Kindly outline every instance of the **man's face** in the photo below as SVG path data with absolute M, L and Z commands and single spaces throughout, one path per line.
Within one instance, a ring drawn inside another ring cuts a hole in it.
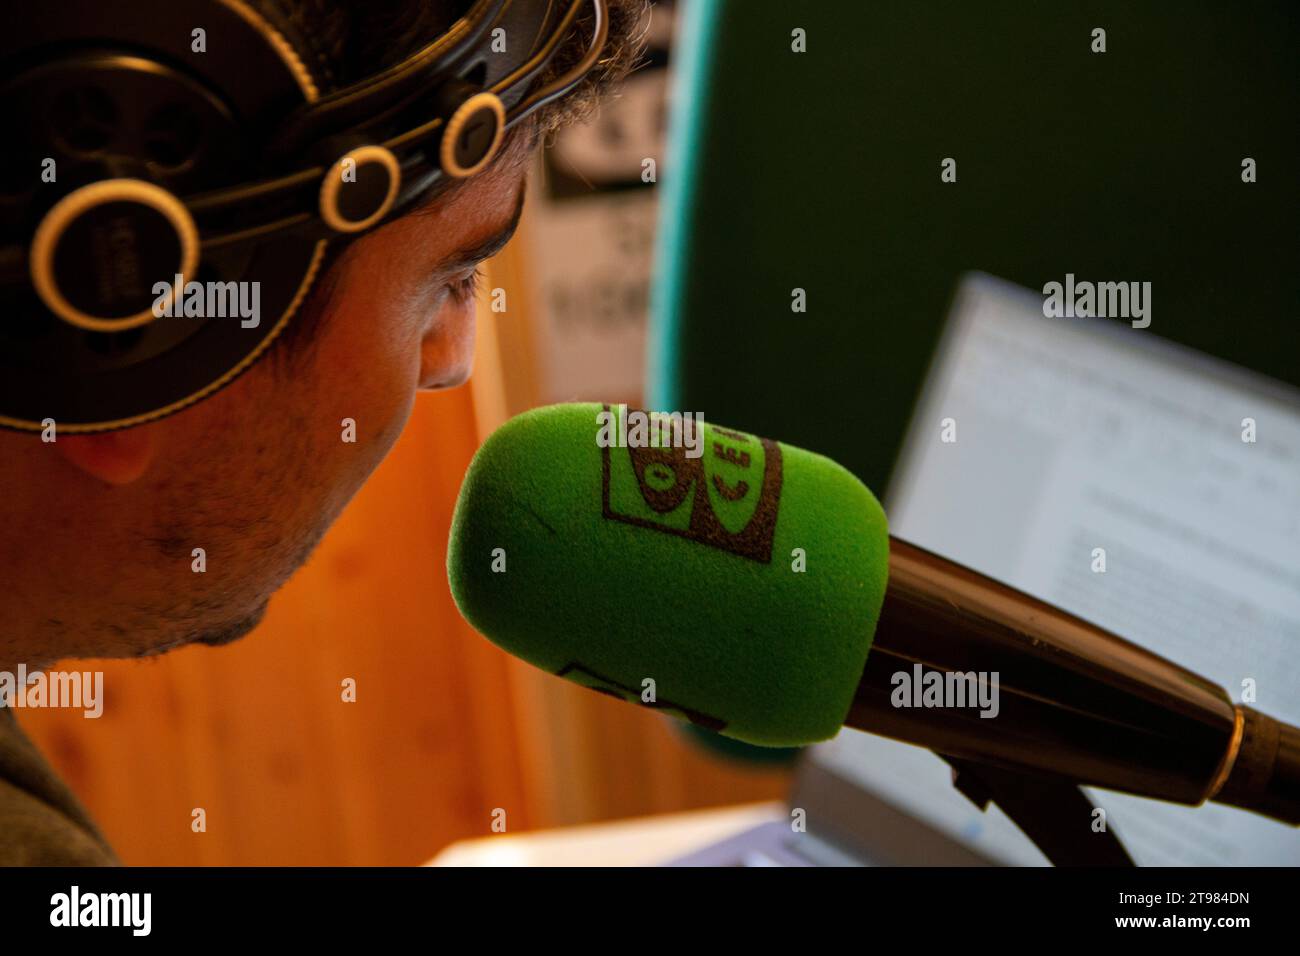
M 293 354 L 273 353 L 222 392 L 184 412 L 148 425 L 100 436 L 61 436 L 51 445 L 29 435 L 0 435 L 0 484 L 15 494 L 0 510 L 9 530 L 0 536 L 0 567 L 15 574 L 13 621 L 0 636 L 0 660 L 50 661 L 67 656 L 136 656 L 192 642 L 223 643 L 247 633 L 261 617 L 268 599 L 301 563 L 396 440 L 412 410 L 416 389 L 453 387 L 467 379 L 473 358 L 475 261 L 501 244 L 516 220 L 524 181 L 525 149 L 513 149 L 489 170 L 427 207 L 357 240 L 336 267 L 337 281 L 313 338 L 295 341 Z M 196 548 L 204 550 L 205 573 L 192 571 Z M 355 421 L 355 442 L 344 442 L 344 419 Z

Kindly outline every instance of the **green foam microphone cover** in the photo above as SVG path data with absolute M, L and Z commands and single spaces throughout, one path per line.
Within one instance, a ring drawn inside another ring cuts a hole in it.
M 801 745 L 834 736 L 846 715 L 864 665 L 884 595 L 889 549 L 886 518 L 873 494 L 847 470 L 821 455 L 711 424 L 661 418 L 647 426 L 645 413 L 596 404 L 564 404 L 538 408 L 508 421 L 487 439 L 469 467 L 454 513 L 447 563 L 452 594 L 462 614 L 475 628 L 512 655 L 600 692 L 665 711 L 739 740 L 769 746 Z

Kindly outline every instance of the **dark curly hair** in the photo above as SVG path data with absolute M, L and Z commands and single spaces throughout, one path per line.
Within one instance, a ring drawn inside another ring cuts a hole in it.
M 409 56 L 444 32 L 471 7 L 471 0 L 252 0 L 252 5 L 271 21 L 312 44 L 313 70 L 331 87 L 343 86 L 381 70 Z M 535 128 L 545 132 L 586 116 L 603 94 L 630 71 L 639 55 L 648 0 L 609 0 L 609 39 L 599 64 L 570 95 L 540 111 Z M 558 76 L 574 65 L 584 52 L 584 40 L 591 35 L 591 4 L 585 4 L 571 39 L 558 49 L 543 80 Z M 541 3 L 545 0 L 515 0 L 524 3 Z

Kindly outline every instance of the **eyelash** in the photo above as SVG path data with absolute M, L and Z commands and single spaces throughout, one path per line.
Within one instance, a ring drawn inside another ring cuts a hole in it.
M 470 275 L 452 282 L 447 287 L 453 299 L 459 304 L 463 304 L 476 298 L 484 277 L 482 267 L 477 267 Z

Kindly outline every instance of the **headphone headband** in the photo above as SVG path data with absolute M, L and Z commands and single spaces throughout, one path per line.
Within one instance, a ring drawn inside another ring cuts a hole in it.
M 447 32 L 395 66 L 323 95 L 305 53 L 242 0 L 135 0 L 130 23 L 101 0 L 59 0 L 32 8 L 33 28 L 0 39 L 0 98 L 18 135 L 14 192 L 0 197 L 0 426 L 37 431 L 50 418 L 66 432 L 105 431 L 152 420 L 195 403 L 232 380 L 266 351 L 307 295 L 329 247 L 367 232 L 442 184 L 474 175 L 489 165 L 509 128 L 576 85 L 596 63 L 608 37 L 606 0 L 475 0 Z M 255 319 L 219 306 L 187 315 L 186 293 L 196 281 L 201 288 L 258 289 L 262 315 Z M 538 79 L 586 6 L 594 13 L 586 54 L 575 68 L 538 90 Z

